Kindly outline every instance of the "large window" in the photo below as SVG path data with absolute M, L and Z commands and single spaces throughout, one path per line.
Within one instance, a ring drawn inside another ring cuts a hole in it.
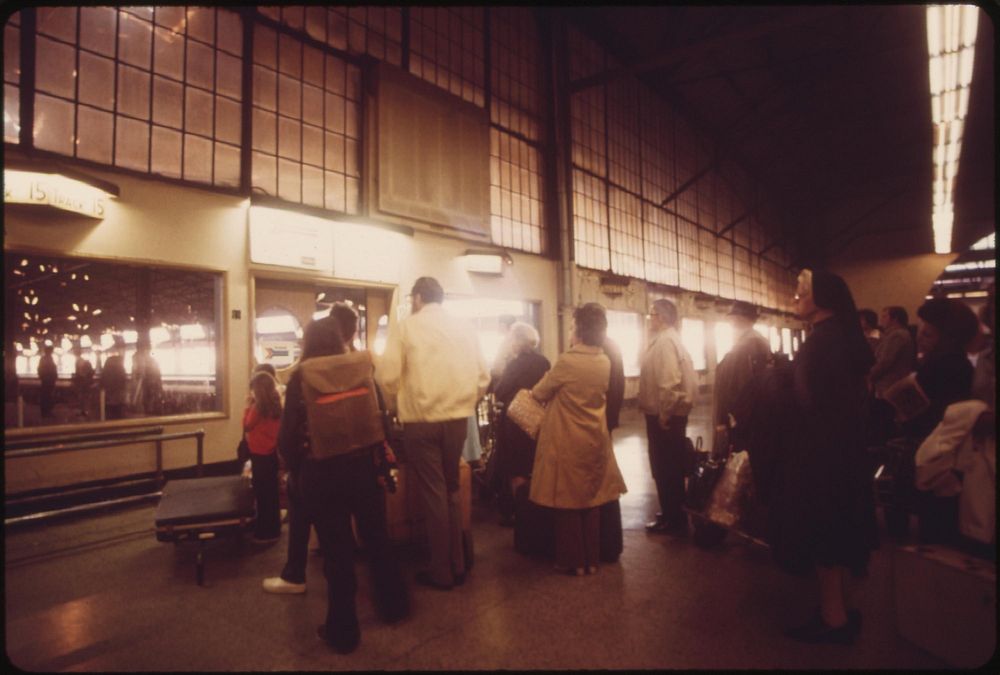
M 621 348 L 625 377 L 635 377 L 639 375 L 639 371 L 644 327 L 643 316 L 637 313 L 612 310 L 607 310 L 607 316 L 608 322 L 607 335 Z
M 360 110 L 360 69 L 341 58 L 306 45 L 300 40 L 259 24 L 254 31 L 253 76 L 253 189 L 289 201 L 351 214 L 359 212 L 361 135 Z
M 705 334 L 705 322 L 699 319 L 685 318 L 681 318 L 681 336 L 682 342 L 692 358 L 692 362 L 695 370 L 702 371 L 707 369 Z
M 15 355 L 16 386 L 7 388 L 5 418 L 8 427 L 54 425 L 222 410 L 219 371 L 221 274 L 215 273 L 9 252 L 4 255 L 6 300 L 5 347 Z M 49 347 L 57 376 L 52 387 L 43 386 L 39 371 Z M 93 379 L 73 377 L 79 361 L 89 361 L 94 371 Z
M 16 12 L 9 17 L 4 29 L 3 37 L 4 49 L 4 96 L 3 100 L 4 120 L 4 142 L 19 143 L 20 125 L 20 77 L 21 73 L 20 60 L 20 12 Z
M 34 143 L 39 149 L 119 167 L 219 186 L 238 186 L 240 175 L 242 76 L 242 24 L 238 13 L 208 7 L 94 7 L 38 7 L 37 14 Z

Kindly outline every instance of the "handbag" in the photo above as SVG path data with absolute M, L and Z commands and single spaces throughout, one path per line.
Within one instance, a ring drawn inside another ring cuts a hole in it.
M 239 443 L 237 449 L 237 458 L 240 464 L 245 462 L 250 459 L 250 451 L 248 442 L 244 434 Z
M 704 512 L 706 519 L 725 527 L 734 527 L 743 522 L 748 507 L 752 482 L 752 477 L 748 455 L 745 450 L 733 454 L 727 461 Z
M 540 427 L 545 414 L 545 407 L 534 398 L 528 389 L 520 389 L 508 406 L 506 411 L 507 417 L 519 427 L 533 440 L 537 440 Z

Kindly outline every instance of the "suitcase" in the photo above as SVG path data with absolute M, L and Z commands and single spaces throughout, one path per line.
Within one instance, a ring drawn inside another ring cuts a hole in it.
M 241 535 L 254 526 L 254 497 L 249 481 L 238 475 L 234 476 L 210 477 L 170 481 L 165 486 L 154 516 L 156 536 L 159 541 L 175 542 L 187 539 L 200 542 L 197 557 L 197 585 L 203 585 L 204 575 L 204 542 L 218 536 Z
M 958 668 L 981 668 L 991 660 L 996 648 L 996 563 L 973 557 L 951 548 L 940 546 L 900 546 L 893 553 L 893 576 L 897 629 L 902 637 Z
M 514 537 L 514 546 L 516 551 L 527 556 L 551 559 L 555 557 L 554 514 L 551 508 L 538 505 L 530 501 L 528 497 L 530 490 L 530 480 L 517 488 L 514 501 L 515 514 Z
M 424 525 L 420 502 L 416 491 L 407 479 L 408 466 L 401 460 L 398 465 L 397 488 L 395 493 L 386 493 L 386 521 L 389 538 L 394 544 L 420 543 L 425 540 Z M 464 553 L 467 571 L 472 567 L 474 551 L 471 526 L 471 466 L 463 459 L 459 460 L 459 487 Z

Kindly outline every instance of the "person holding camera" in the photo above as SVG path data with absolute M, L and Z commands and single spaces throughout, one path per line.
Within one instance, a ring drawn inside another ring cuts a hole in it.
M 382 423 L 370 376 L 370 356 L 348 352 L 336 318 L 331 315 L 312 322 L 305 328 L 302 357 L 289 382 L 278 442 L 279 450 L 300 487 L 307 518 L 314 523 L 323 553 L 328 592 L 327 620 L 317 628 L 317 636 L 343 655 L 354 651 L 360 642 L 360 629 L 356 610 L 354 560 L 355 543 L 351 525 L 352 516 L 365 543 L 372 572 L 375 607 L 385 622 L 399 621 L 409 613 L 408 595 L 402 575 L 389 542 L 385 518 L 385 501 L 379 486 L 376 462 L 384 450 L 381 428 Z M 342 393 L 316 396 L 317 383 L 337 382 L 342 375 L 366 369 L 368 386 L 351 389 Z M 366 395 L 353 395 L 364 389 Z

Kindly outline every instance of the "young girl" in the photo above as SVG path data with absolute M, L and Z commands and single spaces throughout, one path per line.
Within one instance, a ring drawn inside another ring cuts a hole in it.
M 262 543 L 274 543 L 279 537 L 281 528 L 279 505 L 278 464 L 276 448 L 282 408 L 277 382 L 273 376 L 266 372 L 257 372 L 252 377 L 243 418 L 243 427 L 250 450 L 253 484 L 257 508 L 257 516 L 254 541 Z

